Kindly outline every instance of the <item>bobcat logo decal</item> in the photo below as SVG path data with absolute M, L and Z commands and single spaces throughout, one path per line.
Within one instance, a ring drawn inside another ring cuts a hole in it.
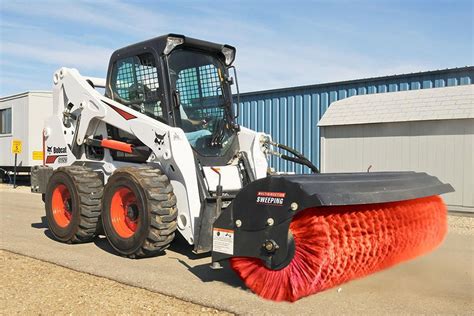
M 52 146 L 47 146 L 47 152 L 50 153 L 52 152 Z
M 160 135 L 155 132 L 155 141 L 153 142 L 159 146 L 165 145 L 164 144 L 164 138 L 166 134 L 167 133 L 165 133 L 161 135 Z M 159 149 L 161 149 L 160 147 Z

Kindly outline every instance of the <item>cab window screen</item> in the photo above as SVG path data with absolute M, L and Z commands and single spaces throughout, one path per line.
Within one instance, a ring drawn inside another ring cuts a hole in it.
M 123 59 L 117 62 L 116 70 L 115 85 L 115 91 L 118 96 L 126 101 L 130 101 L 129 91 L 129 87 L 137 82 L 136 77 L 134 74 L 134 57 Z
M 113 74 L 112 87 L 115 100 L 131 107 L 151 117 L 163 120 L 163 111 L 161 107 L 161 94 L 158 73 L 158 68 L 153 55 L 149 53 L 145 53 L 137 56 L 129 57 L 117 61 Z
M 206 65 L 180 70 L 176 86 L 180 93 L 180 101 L 184 104 L 190 106 L 206 106 L 205 102 L 205 98 L 218 96 L 222 95 L 221 87 L 219 79 L 218 70 L 213 64 Z

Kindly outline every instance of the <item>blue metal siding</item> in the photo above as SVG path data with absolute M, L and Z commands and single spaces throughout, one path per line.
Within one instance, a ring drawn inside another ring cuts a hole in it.
M 317 123 L 332 102 L 355 95 L 390 92 L 473 84 L 474 76 L 474 67 L 459 68 L 384 77 L 314 85 L 253 92 L 242 94 L 240 98 L 238 123 L 253 130 L 262 131 L 271 135 L 275 141 L 291 146 L 301 152 L 319 167 L 320 163 L 320 133 Z M 309 168 L 272 157 L 270 161 L 271 166 L 279 171 L 288 171 L 310 173 Z

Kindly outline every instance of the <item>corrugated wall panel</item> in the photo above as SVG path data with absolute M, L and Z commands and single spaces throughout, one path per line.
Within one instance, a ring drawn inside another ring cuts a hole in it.
M 449 86 L 474 84 L 474 67 L 458 68 L 409 74 L 314 85 L 245 93 L 240 96 L 238 123 L 253 130 L 261 131 L 271 134 L 275 141 L 291 146 L 303 153 L 316 165 L 320 166 L 320 133 L 317 123 L 332 102 L 355 95 L 435 88 Z M 273 157 L 270 162 L 271 166 L 279 171 L 288 171 L 310 173 L 309 168 L 303 167 Z
M 456 191 L 442 196 L 450 210 L 474 212 L 474 177 L 470 176 L 474 173 L 473 155 L 474 151 L 474 119 L 466 119 L 431 121 L 394 122 L 379 124 L 371 124 L 326 126 L 324 130 L 325 136 L 323 140 L 324 146 L 323 158 L 324 164 L 323 172 L 344 172 L 365 171 L 370 164 L 373 172 L 395 170 L 424 172 L 437 177 L 443 182 L 451 184 Z

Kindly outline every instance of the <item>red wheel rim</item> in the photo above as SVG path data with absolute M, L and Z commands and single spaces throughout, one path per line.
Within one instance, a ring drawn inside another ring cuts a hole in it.
M 119 187 L 112 196 L 110 210 L 110 214 L 112 225 L 115 231 L 120 237 L 125 238 L 129 238 L 134 235 L 138 225 L 139 221 L 139 216 L 137 200 L 135 195 L 129 188 L 125 187 Z
M 60 184 L 53 190 L 52 197 L 52 211 L 54 220 L 58 226 L 63 227 L 67 227 L 71 221 L 72 215 L 72 205 L 71 196 L 69 191 L 65 184 Z

